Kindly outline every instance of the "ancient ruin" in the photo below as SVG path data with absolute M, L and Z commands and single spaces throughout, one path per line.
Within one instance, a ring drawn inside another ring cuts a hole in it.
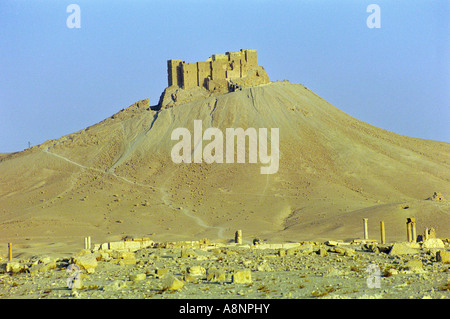
M 416 225 L 415 218 L 407 218 L 406 227 L 407 225 L 407 241 L 410 242 L 416 242 Z
M 236 91 L 244 87 L 248 87 L 270 83 L 269 78 L 263 67 L 257 65 L 257 54 L 256 50 L 246 49 L 242 49 L 238 52 L 227 52 L 224 54 L 214 54 L 205 61 L 189 63 L 178 59 L 172 59 L 167 61 L 168 78 L 168 85 L 160 99 L 160 106 L 164 107 L 171 106 L 180 101 L 189 102 L 193 97 L 204 97 L 216 94 L 221 94 Z M 189 91 L 189 93 L 183 92 L 184 91 Z

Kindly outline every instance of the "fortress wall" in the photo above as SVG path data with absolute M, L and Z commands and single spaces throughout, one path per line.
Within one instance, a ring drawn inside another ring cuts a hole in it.
M 221 59 L 217 60 L 213 60 L 211 63 L 211 77 L 214 81 L 215 80 L 225 79 L 226 77 L 227 60 Z
M 255 50 L 243 49 L 245 50 L 241 50 L 244 56 L 244 59 L 242 60 L 241 69 L 241 78 L 247 77 L 249 70 L 253 69 L 258 66 L 257 65 L 257 59 L 256 52 Z
M 227 69 L 227 73 L 226 77 L 229 79 L 241 78 L 241 61 L 246 59 L 245 58 L 245 53 L 244 55 L 242 51 L 238 52 L 227 52 L 227 54 L 229 58 L 229 66 Z
M 168 85 L 169 87 L 173 85 L 177 86 L 181 86 L 182 84 L 181 63 L 183 62 L 180 60 L 175 60 L 177 59 L 173 60 L 169 60 L 168 63 Z
M 241 76 L 241 60 L 239 59 L 240 60 L 235 60 L 231 61 L 229 66 L 227 69 L 226 79 L 231 79 L 240 78 Z
M 211 67 L 211 62 L 207 61 L 205 62 L 197 62 L 197 73 L 198 79 L 197 81 L 199 86 L 201 87 L 205 87 L 206 85 L 205 81 L 206 81 L 207 78 L 212 76 Z
M 197 63 L 183 63 L 181 64 L 182 68 L 183 85 L 183 89 L 188 89 L 193 87 L 198 86 L 197 65 Z
M 176 86 L 188 89 L 197 86 L 208 88 L 210 86 L 215 88 L 224 86 L 223 81 L 234 80 L 248 76 L 250 70 L 257 68 L 257 54 L 256 50 L 246 49 L 242 49 L 238 52 L 226 52 L 226 54 L 213 54 L 208 60 L 204 62 L 186 63 L 180 60 L 168 60 L 168 82 L 169 86 Z
M 250 69 L 258 66 L 257 61 L 257 54 L 256 50 L 246 49 L 244 50 L 245 54 L 245 59 L 247 63 L 247 67 Z

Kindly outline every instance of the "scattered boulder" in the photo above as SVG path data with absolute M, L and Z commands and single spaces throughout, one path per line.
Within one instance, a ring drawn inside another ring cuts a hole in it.
M 130 281 L 138 281 L 145 280 L 146 278 L 146 274 L 144 273 L 137 273 L 139 274 L 134 274 L 129 276 Z
M 415 272 L 419 272 L 423 271 L 423 264 L 421 260 L 417 259 L 413 259 L 413 260 L 408 261 L 403 268 L 403 270 L 407 270 Z
M 281 249 L 279 250 L 277 255 L 280 257 L 283 257 L 287 255 L 286 249 Z
M 436 252 L 436 260 L 443 263 L 450 264 L 450 253 L 449 251 L 441 250 Z
M 118 264 L 122 266 L 128 265 L 132 265 L 136 264 L 135 253 L 130 251 L 108 250 L 110 251 L 98 252 L 96 253 L 97 259 L 98 260 L 110 261 Z
M 319 247 L 318 254 L 319 256 L 324 257 L 328 255 L 327 250 L 327 249 L 321 247 L 320 249 Z
M 355 251 L 353 249 L 345 247 L 340 246 L 331 247 L 329 251 L 344 255 L 350 257 L 355 255 Z
M 309 244 L 304 244 L 306 245 L 303 245 L 286 249 L 286 251 L 285 251 L 287 256 L 290 256 L 302 254 L 306 255 L 311 253 L 314 251 L 313 246 Z
M 111 283 L 107 285 L 106 285 L 101 289 L 104 291 L 116 291 L 127 287 L 126 282 L 121 280 L 116 280 Z
M 376 244 L 372 243 L 365 243 L 361 244 L 361 249 L 368 252 L 372 252 L 375 253 L 379 252 L 379 250 Z
M 223 270 L 219 270 L 214 268 L 210 269 L 208 269 L 207 274 L 207 278 L 206 276 L 207 281 L 214 282 L 222 282 L 226 280 L 225 272 Z
M 181 252 L 181 258 L 184 258 L 195 257 L 198 255 L 191 249 L 182 249 Z
M 343 241 L 337 241 L 329 240 L 325 242 L 326 245 L 331 246 L 336 246 L 341 242 Z
M 163 286 L 163 288 L 164 290 L 173 291 L 179 290 L 183 288 L 184 284 L 182 281 L 173 276 L 168 276 L 165 280 Z
M 44 256 L 34 256 L 30 258 L 29 262 L 31 265 L 44 264 L 50 263 L 52 262 L 56 262 L 56 259 L 46 255 L 42 255 Z
M 26 264 L 18 262 L 19 261 L 8 261 L 0 265 L 0 272 L 13 273 L 18 273 L 26 270 L 28 267 Z
M 170 271 L 166 268 L 158 268 L 160 269 L 156 269 L 155 274 L 160 277 L 168 274 L 169 272 Z
M 194 283 L 198 283 L 198 278 L 189 274 L 186 274 L 183 279 L 186 283 L 190 282 Z
M 57 267 L 56 260 L 46 263 L 38 263 L 33 265 L 28 269 L 30 273 L 39 272 L 46 272 L 52 269 L 56 269 Z
M 384 273 L 384 277 L 389 277 L 395 275 L 399 274 L 398 273 L 398 271 L 394 268 L 389 268 L 385 270 Z
M 98 261 L 108 261 L 112 259 L 112 258 L 108 252 L 106 252 L 100 251 L 96 253 L 96 257 Z
M 135 259 L 135 254 L 134 252 L 124 251 L 113 250 L 109 251 L 109 256 L 114 259 Z
M 294 248 L 290 248 L 284 251 L 284 254 L 287 256 L 292 256 L 296 254 L 297 253 L 297 249 L 295 246 Z
M 387 244 L 379 244 L 381 245 L 377 245 L 377 248 L 378 252 L 383 253 L 389 254 L 387 253 L 389 253 L 391 249 L 391 245 Z
M 89 253 L 90 254 L 86 254 L 79 256 L 77 256 L 73 257 L 72 262 L 76 265 L 82 270 L 84 269 L 85 270 L 89 273 L 93 273 L 98 265 L 97 259 L 95 254 Z
M 298 253 L 305 254 L 311 254 L 314 250 L 312 245 L 308 244 L 300 246 L 298 251 L 300 252 Z
M 241 270 L 243 271 L 238 271 L 233 274 L 232 278 L 232 282 L 235 283 L 252 283 L 251 275 L 251 271 L 249 270 Z
M 429 238 L 423 242 L 422 247 L 422 248 L 427 249 L 442 249 L 445 247 L 443 242 L 441 239 L 437 238 Z
M 76 253 L 75 253 L 74 257 L 77 257 L 89 254 L 91 253 L 91 251 L 87 249 L 83 249 L 81 250 Z
M 419 253 L 418 249 L 414 248 L 413 249 L 409 243 L 405 243 L 401 242 L 399 243 L 394 243 L 389 253 L 389 255 L 393 256 L 402 255 L 415 254 Z
M 192 266 L 187 269 L 187 271 L 191 276 L 198 277 L 204 276 L 206 273 L 206 269 L 200 266 Z
M 330 277 L 341 276 L 343 272 L 338 269 L 331 267 L 327 267 L 322 275 Z
M 244 259 L 241 263 L 245 266 L 247 267 L 249 266 L 253 263 L 252 260 L 246 259 L 245 261 Z
M 131 265 L 135 265 L 137 261 L 136 259 L 119 259 L 118 262 L 119 265 L 122 266 Z
M 272 271 L 272 269 L 268 264 L 264 263 L 263 263 L 257 266 L 257 268 L 258 271 L 268 272 Z

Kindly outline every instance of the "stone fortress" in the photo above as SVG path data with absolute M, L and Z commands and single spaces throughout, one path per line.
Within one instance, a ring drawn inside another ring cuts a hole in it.
M 185 103 L 191 100 L 196 96 L 209 96 L 231 92 L 247 87 L 270 83 L 269 78 L 263 67 L 257 65 L 257 54 L 256 50 L 248 49 L 242 49 L 238 52 L 227 52 L 224 54 L 214 54 L 204 62 L 196 62 L 190 63 L 177 59 L 167 60 L 168 80 L 168 86 L 161 97 L 160 102 L 160 107 L 170 107 L 181 102 Z

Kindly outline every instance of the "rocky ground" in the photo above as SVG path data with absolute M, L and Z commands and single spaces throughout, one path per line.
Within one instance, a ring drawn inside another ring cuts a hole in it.
M 181 243 L 162 243 L 133 252 L 106 250 L 83 250 L 73 256 L 57 258 L 43 255 L 20 260 L 1 260 L 0 298 L 33 298 L 129 299 L 199 299 L 203 298 L 214 299 L 266 299 L 350 298 L 355 299 L 441 299 L 450 297 L 450 250 L 447 242 L 442 248 L 440 241 L 438 246 L 407 243 L 392 244 L 328 242 L 324 243 L 308 242 L 286 245 L 282 248 L 267 244 L 249 245 L 200 243 L 189 245 Z M 79 280 L 67 282 L 70 278 Z

